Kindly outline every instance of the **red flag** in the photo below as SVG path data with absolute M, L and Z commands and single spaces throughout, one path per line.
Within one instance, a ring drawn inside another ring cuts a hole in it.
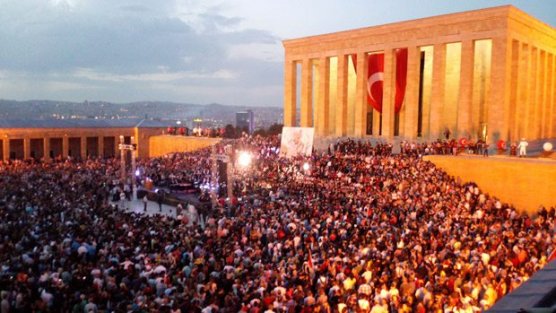
M 396 83 L 395 106 L 395 113 L 399 113 L 402 107 L 403 102 L 405 94 L 407 76 L 408 48 L 404 48 L 402 49 L 396 49 Z
M 367 87 L 368 103 L 376 110 L 382 114 L 384 69 L 384 53 L 368 54 L 368 68 Z M 408 48 L 402 48 L 395 51 L 396 59 L 396 74 L 395 78 L 396 82 L 395 101 L 395 113 L 400 113 L 405 95 L 405 91 L 407 79 L 407 72 Z M 350 55 L 354 68 L 355 72 L 357 72 L 357 55 L 355 54 Z
M 368 57 L 368 80 L 367 85 L 368 103 L 376 110 L 380 113 L 382 113 L 383 88 L 384 70 L 384 56 L 383 52 L 378 54 L 370 54 Z
M 548 261 L 546 262 L 550 262 L 555 259 L 556 259 L 556 247 L 552 252 L 548 258 Z

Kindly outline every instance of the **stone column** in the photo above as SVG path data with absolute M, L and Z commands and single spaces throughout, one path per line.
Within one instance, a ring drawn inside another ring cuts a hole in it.
M 386 138 L 394 138 L 394 133 L 395 97 L 396 83 L 396 66 L 395 49 L 385 49 L 384 54 L 384 70 L 383 93 L 382 118 L 382 135 Z
M 532 46 L 530 51 L 529 58 L 529 65 L 530 71 L 528 83 L 528 101 L 529 105 L 527 106 L 526 111 L 525 137 L 529 140 L 535 139 L 535 129 L 537 125 L 535 119 L 535 109 L 537 105 L 538 85 L 538 47 Z
M 363 52 L 357 52 L 357 66 L 356 91 L 354 129 L 354 135 L 357 137 L 363 137 L 366 135 L 367 115 L 368 102 L 367 101 L 368 63 L 368 58 L 367 53 Z
M 300 121 L 301 127 L 313 127 L 313 111 L 312 102 L 313 86 L 312 64 L 311 59 L 307 58 L 302 61 L 302 70 L 301 74 L 302 78 L 301 85 L 301 104 Z
M 404 137 L 411 140 L 417 138 L 418 124 L 418 107 L 419 103 L 420 65 L 420 47 L 408 47 L 408 61 L 406 85 L 406 89 L 403 106 L 403 110 L 405 111 L 405 127 L 402 133 Z
M 68 157 L 69 149 L 69 138 L 67 134 L 65 134 L 62 138 L 62 158 L 65 159 Z
M 7 135 L 2 138 L 3 160 L 7 162 L 10 158 L 10 139 Z
M 528 44 L 520 42 L 518 66 L 517 85 L 516 117 L 516 123 L 517 139 L 526 136 L 526 131 L 528 115 L 529 97 L 529 76 L 531 75 L 530 68 L 530 47 Z
M 51 160 L 50 153 L 50 138 L 47 136 L 43 138 L 43 157 L 45 161 L 49 161 Z
M 80 155 L 82 160 L 88 159 L 87 158 L 87 137 L 85 136 L 81 136 L 80 139 Z
M 30 139 L 27 135 L 23 139 L 23 158 L 24 160 L 29 159 L 31 158 L 31 154 Z
M 507 141 L 510 140 L 509 135 L 509 127 L 513 127 L 509 125 L 510 115 L 510 93 L 512 60 L 511 51 L 512 40 L 508 38 L 503 37 L 501 38 L 492 38 L 492 45 L 491 72 L 491 82 L 490 95 L 487 124 L 488 125 L 487 134 L 487 138 L 490 143 L 491 147 L 495 147 L 496 142 L 500 139 Z
M 537 64 L 536 87 L 536 99 L 534 100 L 535 106 L 534 104 L 533 117 L 532 121 L 533 127 L 532 127 L 533 138 L 541 138 L 542 119 L 543 119 L 541 115 L 543 107 L 545 95 L 544 90 L 545 80 L 545 52 L 539 48 L 537 51 Z
M 124 183 L 125 183 L 126 177 L 126 150 L 122 149 L 120 151 L 120 174 L 121 182 Z M 119 144 L 123 145 L 125 142 L 125 136 L 121 135 L 119 137 Z
M 548 105 L 550 98 L 549 93 L 549 53 L 546 51 L 542 51 L 542 59 L 541 63 L 542 67 L 542 72 L 541 76 L 542 78 L 541 82 L 542 82 L 541 88 L 542 94 L 540 106 L 539 119 L 539 126 L 538 130 L 539 134 L 538 133 L 539 138 L 546 138 L 545 134 L 546 122 L 546 117 L 549 113 L 547 105 Z
M 439 138 L 441 133 L 441 124 L 442 112 L 445 100 L 444 96 L 445 90 L 445 77 L 446 47 L 445 43 L 434 44 L 432 86 L 430 122 L 430 132 L 428 135 L 428 139 L 435 140 Z
M 316 115 L 315 126 L 317 135 L 325 136 L 331 133 L 330 129 L 329 120 L 329 100 L 330 92 L 329 94 L 330 78 L 330 61 L 328 57 L 323 57 L 319 59 L 318 76 L 318 90 L 316 102 Z
M 508 49 L 509 60 L 508 61 L 511 65 L 509 70 L 511 70 L 509 80 L 506 87 L 509 91 L 508 109 L 505 115 L 507 119 L 508 131 L 507 137 L 508 141 L 516 142 L 518 139 L 518 124 L 517 107 L 519 100 L 518 88 L 519 78 L 519 63 L 521 51 L 521 44 L 516 40 L 512 39 L 508 39 L 510 45 Z M 493 88 L 491 95 L 496 92 L 497 88 Z M 491 72 L 493 69 L 494 63 L 491 67 Z M 493 52 L 494 50 L 494 46 L 495 42 L 493 42 Z
M 348 96 L 347 92 L 348 76 L 348 55 L 338 55 L 337 84 L 337 98 L 336 119 L 335 136 L 345 136 L 347 133 L 347 106 Z
M 113 154 L 116 159 L 119 155 L 119 146 L 118 146 L 120 142 L 119 139 L 119 137 L 120 136 L 116 135 L 114 137 L 114 143 Z
M 372 129 L 373 132 L 373 136 L 379 136 L 381 127 L 381 118 L 382 114 L 373 108 L 372 107 L 373 112 L 372 116 L 373 120 Z
M 296 65 L 295 61 L 293 61 L 286 59 L 285 63 L 284 72 L 284 126 L 296 126 L 296 84 L 297 74 Z
M 461 46 L 460 86 L 457 113 L 457 133 L 453 135 L 455 138 L 462 137 L 468 137 L 471 133 L 471 108 L 473 96 L 474 54 L 474 41 L 470 39 L 462 41 Z
M 105 157 L 104 152 L 104 136 L 100 135 L 97 137 L 98 143 L 98 154 L 97 154 L 100 158 L 104 158 Z
M 546 120 L 545 132 L 543 138 L 551 138 L 556 137 L 556 130 L 554 126 L 556 126 L 556 94 L 556 57 L 554 54 L 550 54 L 548 66 L 548 88 L 547 86 L 548 98 Z

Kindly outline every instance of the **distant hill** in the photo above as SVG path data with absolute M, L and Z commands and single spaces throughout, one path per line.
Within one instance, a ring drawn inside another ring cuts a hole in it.
M 235 113 L 249 109 L 255 113 L 256 124 L 266 124 L 278 122 L 282 122 L 282 107 L 259 107 L 231 106 L 213 103 L 205 105 L 185 103 L 179 103 L 156 101 L 148 101 L 125 103 L 120 104 L 100 101 L 69 102 L 61 101 L 39 100 L 17 101 L 0 99 L 0 119 L 89 119 L 140 118 L 181 120 L 188 124 L 195 118 L 201 118 L 207 122 L 207 126 L 216 125 L 235 124 Z

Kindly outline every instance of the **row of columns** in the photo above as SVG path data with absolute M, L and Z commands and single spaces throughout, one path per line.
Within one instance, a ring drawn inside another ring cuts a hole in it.
M 556 95 L 555 82 L 556 56 L 525 43 L 517 43 L 506 37 L 492 38 L 489 90 L 482 101 L 487 108 L 484 122 L 487 126 L 487 138 L 491 143 L 499 139 L 511 140 L 524 136 L 531 139 L 556 137 L 554 123 Z M 330 57 L 305 58 L 300 61 L 286 58 L 285 71 L 285 91 L 284 126 L 296 126 L 296 109 L 297 63 L 301 62 L 300 127 L 315 127 L 315 133 L 320 136 L 330 135 L 363 137 L 366 133 L 367 115 L 367 52 L 357 51 L 357 72 L 354 116 L 348 116 L 348 58 L 353 53 L 337 55 L 336 108 L 330 108 Z M 457 135 L 471 134 L 479 126 L 479 122 L 472 112 L 479 109 L 473 107 L 475 52 L 475 39 L 466 39 L 461 41 L 460 83 L 457 98 Z M 443 108 L 446 101 L 446 42 L 433 45 L 432 79 L 430 109 L 427 116 L 422 116 L 429 131 L 422 136 L 431 139 L 440 138 L 444 127 L 442 123 Z M 404 138 L 413 139 L 417 137 L 421 50 L 419 46 L 408 47 L 407 83 L 404 103 L 402 108 L 403 118 L 399 132 Z M 396 66 L 395 61 L 395 48 L 383 49 L 384 58 L 383 110 L 382 115 L 382 137 L 394 138 L 394 114 Z M 318 79 L 313 79 L 313 60 L 318 63 Z M 335 110 L 335 123 L 331 125 L 328 117 L 331 110 Z M 354 129 L 348 133 L 348 118 L 353 118 Z M 313 103 L 316 110 L 313 121 Z M 515 89 L 513 99 L 511 89 Z
M 70 136 L 54 137 L 50 137 L 34 138 L 29 136 L 23 137 L 10 137 L 6 135 L 2 139 L 2 152 L 3 160 L 7 160 L 10 159 L 10 154 L 11 150 L 10 145 L 10 141 L 15 140 L 23 140 L 23 159 L 27 159 L 31 158 L 31 140 L 42 139 L 43 155 L 44 160 L 50 160 L 51 142 L 52 139 L 61 139 L 62 142 L 61 153 L 62 158 L 68 158 L 70 147 Z M 104 156 L 105 148 L 105 138 L 113 138 L 114 146 L 113 156 L 117 155 L 118 146 L 116 137 L 110 136 L 100 136 L 90 137 L 82 136 L 80 137 L 72 137 L 80 140 L 79 146 L 80 148 L 80 157 L 84 160 L 87 156 L 87 138 L 97 138 L 97 156 Z
M 335 109 L 330 107 L 330 65 L 330 57 L 322 57 L 318 59 L 318 77 L 317 92 L 313 93 L 312 59 L 306 58 L 301 61 L 301 94 L 300 127 L 314 127 L 317 135 L 353 136 L 360 137 L 366 135 L 367 113 L 367 88 L 368 66 L 367 52 L 358 51 L 357 56 L 357 69 L 355 104 L 355 113 L 353 117 L 348 116 L 348 69 L 350 53 L 337 56 L 337 96 Z M 408 47 L 408 67 L 406 92 L 404 101 L 405 119 L 412 122 L 404 123 L 404 128 L 400 131 L 407 137 L 417 137 L 417 121 L 419 94 L 419 85 L 420 47 Z M 396 73 L 395 54 L 396 48 L 384 49 L 384 79 L 383 90 L 382 135 L 386 137 L 393 137 L 394 130 L 395 74 Z M 433 73 L 434 77 L 432 105 L 436 109 L 431 111 L 431 129 L 435 130 L 430 136 L 437 136 L 440 132 L 440 118 L 444 86 L 444 74 L 446 50 L 444 44 L 435 45 Z M 284 119 L 285 126 L 294 126 L 296 122 L 296 101 L 297 69 L 295 60 L 286 60 L 285 69 L 285 96 Z M 354 118 L 354 128 L 353 133 L 348 133 L 348 118 Z M 330 125 L 329 117 L 330 111 L 333 109 L 336 117 L 334 125 Z M 472 79 L 472 61 L 472 57 L 465 78 Z M 313 115 L 313 102 L 316 110 L 314 124 L 312 120 Z M 464 47 L 473 47 L 470 40 Z
M 509 111 L 515 118 L 510 118 L 510 125 L 514 140 L 520 137 L 531 138 L 550 138 L 556 136 L 555 120 L 556 100 L 556 55 L 529 43 L 513 39 L 510 44 L 511 48 L 512 74 L 511 87 L 514 91 L 511 95 Z

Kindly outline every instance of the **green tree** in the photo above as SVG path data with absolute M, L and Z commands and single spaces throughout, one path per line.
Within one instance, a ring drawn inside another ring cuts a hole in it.
M 225 127 L 224 133 L 223 137 L 226 138 L 237 138 L 236 130 L 234 126 L 230 124 L 227 124 Z
M 270 126 L 267 131 L 267 136 L 271 136 L 280 134 L 282 133 L 283 125 L 284 124 L 279 124 L 275 123 Z

